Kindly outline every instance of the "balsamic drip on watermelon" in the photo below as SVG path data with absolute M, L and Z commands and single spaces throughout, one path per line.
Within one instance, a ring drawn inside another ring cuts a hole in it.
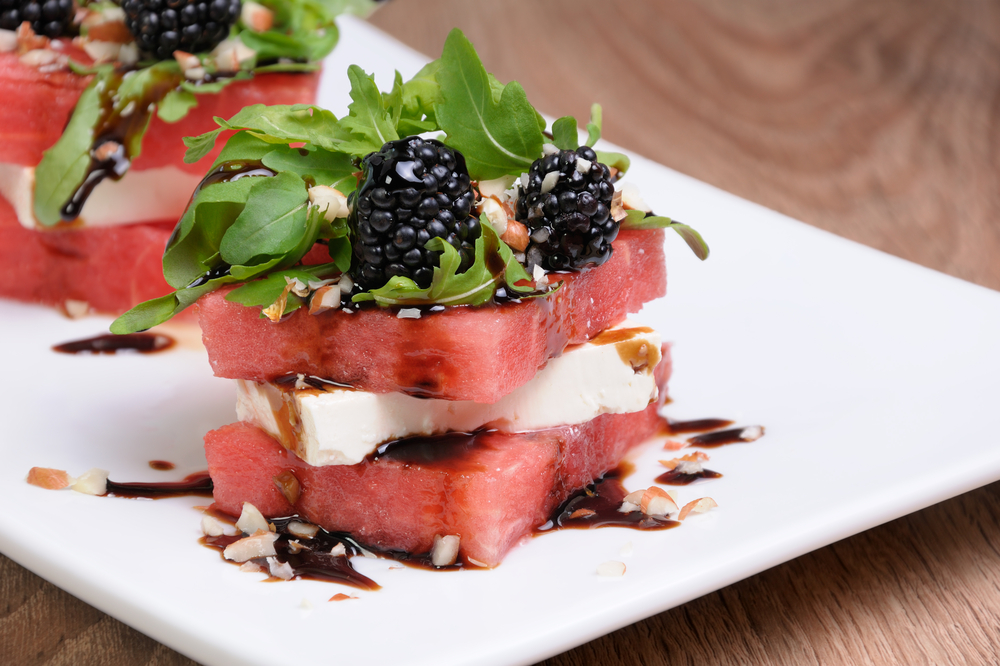
M 682 472 L 675 468 L 664 473 L 655 478 L 655 482 L 663 485 L 680 486 L 689 485 L 697 481 L 719 478 L 723 476 L 722 474 L 708 469 L 703 469 L 699 472 L 689 473 Z
M 274 543 L 276 561 L 289 564 L 295 577 L 340 583 L 366 590 L 377 590 L 381 587 L 374 581 L 355 570 L 351 564 L 350 557 L 363 554 L 361 545 L 347 534 L 340 532 L 329 532 L 319 527 L 314 537 L 309 538 L 292 534 L 289 530 L 289 524 L 296 521 L 307 522 L 298 515 L 269 519 L 278 537 Z M 204 536 L 199 540 L 202 544 L 219 550 L 225 561 L 238 564 L 224 558 L 223 552 L 227 546 L 241 539 L 243 535 L 223 536 Z M 268 566 L 265 557 L 252 560 L 267 570 Z M 337 555 L 330 552 L 339 545 L 343 546 L 345 554 Z
M 189 496 L 195 496 L 212 497 L 213 486 L 212 481 L 207 471 L 194 473 L 177 482 L 154 482 L 120 483 L 107 480 L 107 496 L 134 499 L 158 499 L 166 497 Z
M 149 70 L 150 81 L 145 85 L 142 96 L 131 100 L 116 109 L 115 101 L 125 78 L 125 72 L 115 71 L 97 86 L 98 104 L 100 108 L 100 117 L 94 129 L 88 168 L 81 183 L 60 210 L 62 222 L 71 222 L 79 217 L 86 201 L 100 182 L 106 179 L 119 180 L 130 168 L 133 153 L 138 152 L 142 136 L 157 105 L 170 91 L 178 87 L 183 79 L 179 74 L 163 72 L 159 70 Z
M 175 342 L 170 336 L 145 332 L 120 335 L 106 334 L 59 344 L 52 347 L 53 351 L 70 354 L 90 353 L 95 354 L 114 354 L 124 351 L 136 352 L 146 354 L 164 351 L 174 346 Z
M 535 537 L 558 529 L 590 529 L 604 527 L 625 527 L 640 530 L 663 530 L 678 527 L 682 523 L 665 517 L 649 516 L 639 511 L 624 513 L 618 511 L 629 492 L 622 483 L 622 479 L 630 474 L 634 468 L 630 463 L 622 462 L 619 466 L 605 474 L 602 478 L 571 496 L 556 509 L 548 521 L 534 530 Z

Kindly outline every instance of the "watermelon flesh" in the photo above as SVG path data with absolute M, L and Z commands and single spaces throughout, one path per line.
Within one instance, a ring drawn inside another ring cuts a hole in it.
M 77 100 L 91 78 L 64 71 L 42 73 L 38 68 L 23 65 L 15 52 L 0 54 L 0 99 L 17 100 L 16 104 L 0 104 L 0 139 L 4 147 L 1 161 L 8 164 L 35 165 L 41 160 L 43 151 L 49 148 L 59 139 Z M 195 136 L 215 129 L 214 116 L 229 118 L 246 106 L 259 103 L 272 104 L 313 103 L 319 81 L 319 72 L 302 73 L 275 73 L 260 75 L 250 80 L 233 82 L 217 95 L 198 95 L 198 106 L 177 123 L 167 124 L 154 115 L 144 140 L 141 155 L 135 159 L 132 168 L 138 170 L 172 165 L 197 175 L 204 174 L 206 161 L 191 165 L 183 164 L 184 146 L 181 139 L 186 136 Z M 76 60 L 86 62 L 88 58 L 73 54 Z M 220 141 L 212 160 L 224 142 Z
M 0 227 L 0 296 L 57 307 L 64 306 L 67 300 L 86 301 L 93 311 L 119 314 L 139 302 L 161 296 L 173 289 L 164 281 L 160 258 L 175 223 L 159 224 L 142 224 L 49 232 L 29 230 L 17 224 Z M 8 204 L 0 199 L 0 209 Z
M 444 312 L 426 313 L 419 319 L 398 319 L 395 310 L 370 308 L 353 313 L 337 310 L 311 316 L 303 307 L 278 324 L 260 317 L 260 310 L 225 301 L 226 289 L 208 295 L 199 300 L 199 319 L 212 368 L 217 376 L 263 382 L 294 373 L 317 376 L 376 393 L 400 391 L 424 397 L 492 403 L 532 378 L 548 359 L 570 344 L 582 343 L 640 309 L 645 302 L 664 295 L 666 288 L 662 231 L 622 231 L 615 241 L 613 257 L 601 267 L 565 276 L 566 284 L 552 296 L 493 306 L 447 308 Z
M 93 311 L 118 314 L 138 303 L 173 291 L 162 276 L 161 257 L 176 219 L 106 228 L 63 228 L 41 231 L 25 229 L 19 222 L 12 206 L 0 195 L 0 297 L 55 306 L 63 306 L 68 299 L 87 302 Z M 20 62 L 16 53 L 0 53 L 0 97 L 17 100 L 17 104 L 0 105 L 0 139 L 5 147 L 0 162 L 28 166 L 38 164 L 44 151 L 57 142 L 78 98 L 90 78 L 64 72 L 43 73 Z M 154 115 L 143 141 L 142 153 L 133 162 L 132 171 L 173 166 L 193 174 L 204 174 L 208 161 L 185 165 L 183 136 L 193 136 L 216 128 L 213 116 L 230 117 L 247 105 L 259 103 L 278 104 L 312 103 L 320 77 L 314 73 L 268 74 L 230 84 L 218 95 L 198 95 L 198 105 L 180 122 L 168 125 Z M 224 141 L 220 140 L 210 159 L 217 155 Z M 191 192 L 177 193 L 186 200 Z
M 513 546 L 547 520 L 554 509 L 573 493 L 615 467 L 629 450 L 656 433 L 660 425 L 657 402 L 633 414 L 603 414 L 585 424 L 517 434 L 490 432 L 403 441 L 381 456 L 356 465 L 314 467 L 304 463 L 257 427 L 243 423 L 230 424 L 205 435 L 205 450 L 214 487 L 215 508 L 234 516 L 240 515 L 243 502 L 251 502 L 269 519 L 296 514 L 330 531 L 347 531 L 362 543 L 379 550 L 424 554 L 430 551 L 436 535 L 460 535 L 460 556 L 478 566 L 496 566 Z M 278 488 L 273 478 L 290 471 L 298 480 L 302 491 L 293 505 Z M 664 358 L 656 372 L 663 399 L 670 368 L 669 349 L 664 348 Z

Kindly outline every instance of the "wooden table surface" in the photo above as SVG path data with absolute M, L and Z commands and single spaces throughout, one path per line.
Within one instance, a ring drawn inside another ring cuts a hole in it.
M 591 101 L 603 103 L 606 138 L 675 169 L 819 227 L 932 268 L 997 290 L 1000 286 L 1000 3 L 995 0 L 754 0 L 495 0 L 396 0 L 379 10 L 372 22 L 420 51 L 436 56 L 450 26 L 460 26 L 478 47 L 486 66 L 502 80 L 520 80 L 534 104 L 548 114 L 586 117 Z M 548 666 L 666 664 L 1000 663 L 1000 482 L 827 547 L 548 660 Z M 94 609 L 2 557 L 0 569 L 0 664 L 189 665 L 193 662 Z

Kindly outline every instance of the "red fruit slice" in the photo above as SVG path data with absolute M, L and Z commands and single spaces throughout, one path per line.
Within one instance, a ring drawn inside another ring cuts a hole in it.
M 431 550 L 435 535 L 460 535 L 460 551 L 465 557 L 487 566 L 496 565 L 519 540 L 548 519 L 551 512 L 572 493 L 617 465 L 627 451 L 657 432 L 659 421 L 654 404 L 643 411 L 631 414 L 602 415 L 585 424 L 521 434 L 490 432 L 414 441 L 400 446 L 377 460 L 350 466 L 310 467 L 294 456 L 263 431 L 243 423 L 232 424 L 206 434 L 206 451 L 217 508 L 234 516 L 240 515 L 243 502 L 251 502 L 268 518 L 297 514 L 329 530 L 347 531 L 372 548 L 422 554 Z M 297 477 L 302 491 L 293 506 L 280 491 L 273 478 L 290 472 Z
M 662 230 L 635 232 L 623 231 L 615 242 L 611 260 L 596 269 L 566 276 L 567 283 L 554 296 L 495 306 L 449 308 L 443 312 L 426 314 L 419 319 L 398 319 L 394 310 L 367 309 L 351 314 L 336 310 L 313 316 L 302 308 L 277 325 L 261 318 L 259 308 L 248 308 L 225 300 L 225 291 L 215 292 L 199 300 L 199 316 L 204 341 L 216 376 L 268 381 L 290 373 L 301 373 L 330 379 L 364 390 L 379 393 L 398 391 L 430 397 L 492 403 L 529 380 L 555 354 L 560 353 L 567 344 L 581 343 L 640 309 L 645 302 L 664 295 L 666 287 Z
M 0 297 L 61 307 L 69 299 L 88 302 L 94 312 L 121 313 L 136 303 L 163 295 L 171 290 L 163 278 L 160 258 L 174 223 L 129 225 L 117 227 L 45 232 L 25 229 L 16 223 L 0 226 Z M 0 198 L 0 216 L 8 205 Z
M 161 296 L 172 290 L 162 277 L 161 256 L 175 220 L 165 220 L 163 224 L 142 224 L 111 228 L 59 229 L 40 232 L 23 229 L 8 201 L 0 197 L 0 297 L 60 306 L 70 299 L 88 302 L 94 311 L 118 314 L 145 300 Z M 57 141 L 88 78 L 65 72 L 44 73 L 22 64 L 15 53 L 0 53 L 0 99 L 18 100 L 16 104 L 0 104 L 0 142 L 4 146 L 0 161 L 8 164 L 37 165 L 44 151 Z M 203 174 L 211 160 L 207 158 L 194 165 L 183 164 L 184 138 L 215 129 L 214 116 L 230 117 L 247 105 L 258 103 L 277 104 L 312 103 L 319 80 L 318 73 L 263 74 L 247 81 L 234 82 L 217 95 L 198 95 L 198 106 L 178 123 L 168 125 L 154 116 L 144 138 L 142 153 L 133 163 L 134 171 L 172 165 L 194 174 Z M 211 159 L 221 150 L 222 140 Z
M 67 72 L 42 73 L 36 68 L 23 65 L 16 53 L 0 53 L 0 99 L 18 101 L 14 103 L 0 105 L 0 142 L 4 146 L 1 161 L 10 164 L 35 165 L 42 159 L 42 152 L 52 146 L 59 138 L 81 93 L 89 81 L 89 77 L 83 77 Z M 181 140 L 183 136 L 193 136 L 215 129 L 214 116 L 229 118 L 245 106 L 256 103 L 279 104 L 313 103 L 319 81 L 318 72 L 304 73 L 278 73 L 261 75 L 249 80 L 234 82 L 217 95 L 199 95 L 197 107 L 178 123 L 168 124 L 154 116 L 143 142 L 142 153 L 131 167 L 137 170 L 172 165 L 196 174 L 203 174 L 210 162 L 206 159 L 195 165 L 185 165 L 182 160 L 185 148 Z

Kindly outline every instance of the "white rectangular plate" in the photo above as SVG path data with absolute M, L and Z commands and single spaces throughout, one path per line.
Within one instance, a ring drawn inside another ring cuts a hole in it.
M 651 304 L 638 316 L 675 342 L 672 419 L 719 416 L 768 427 L 765 439 L 713 451 L 710 467 L 726 475 L 722 479 L 680 489 L 683 501 L 710 494 L 721 507 L 665 532 L 643 533 L 618 529 L 553 533 L 516 548 L 497 570 L 440 573 L 393 567 L 386 561 L 356 560 L 359 569 L 384 585 L 380 592 L 364 592 L 308 580 L 266 585 L 197 544 L 200 519 L 195 498 L 137 501 L 45 491 L 24 483 L 31 466 L 56 467 L 78 474 L 93 466 L 108 469 L 116 481 L 169 480 L 205 468 L 200 436 L 207 430 L 235 419 L 231 382 L 212 377 L 204 352 L 189 347 L 151 356 L 84 357 L 55 354 L 50 345 L 104 331 L 107 319 L 68 320 L 45 308 L 0 303 L 0 346 L 6 351 L 8 379 L 1 407 L 5 463 L 0 470 L 0 550 L 48 580 L 186 655 L 205 664 L 274 664 L 322 654 L 340 663 L 529 664 L 857 532 L 1000 478 L 1000 445 L 989 416 L 1000 402 L 1000 295 L 837 238 L 636 157 L 630 174 L 654 209 L 696 226 L 712 246 L 711 260 L 700 264 L 676 236 L 667 238 L 671 296 Z M 347 105 L 345 65 L 356 61 L 386 86 L 395 68 L 410 77 L 424 59 L 359 21 L 347 20 L 341 45 L 328 64 L 323 103 L 341 114 Z M 661 470 L 655 460 L 668 456 L 655 445 L 642 451 L 628 487 L 646 487 Z M 596 576 L 597 564 L 612 559 L 627 563 L 627 573 L 616 580 Z M 146 463 L 164 458 L 179 465 L 172 473 L 152 471 Z M 330 603 L 327 598 L 343 590 L 360 599 Z M 634 554 L 620 554 L 629 541 Z

